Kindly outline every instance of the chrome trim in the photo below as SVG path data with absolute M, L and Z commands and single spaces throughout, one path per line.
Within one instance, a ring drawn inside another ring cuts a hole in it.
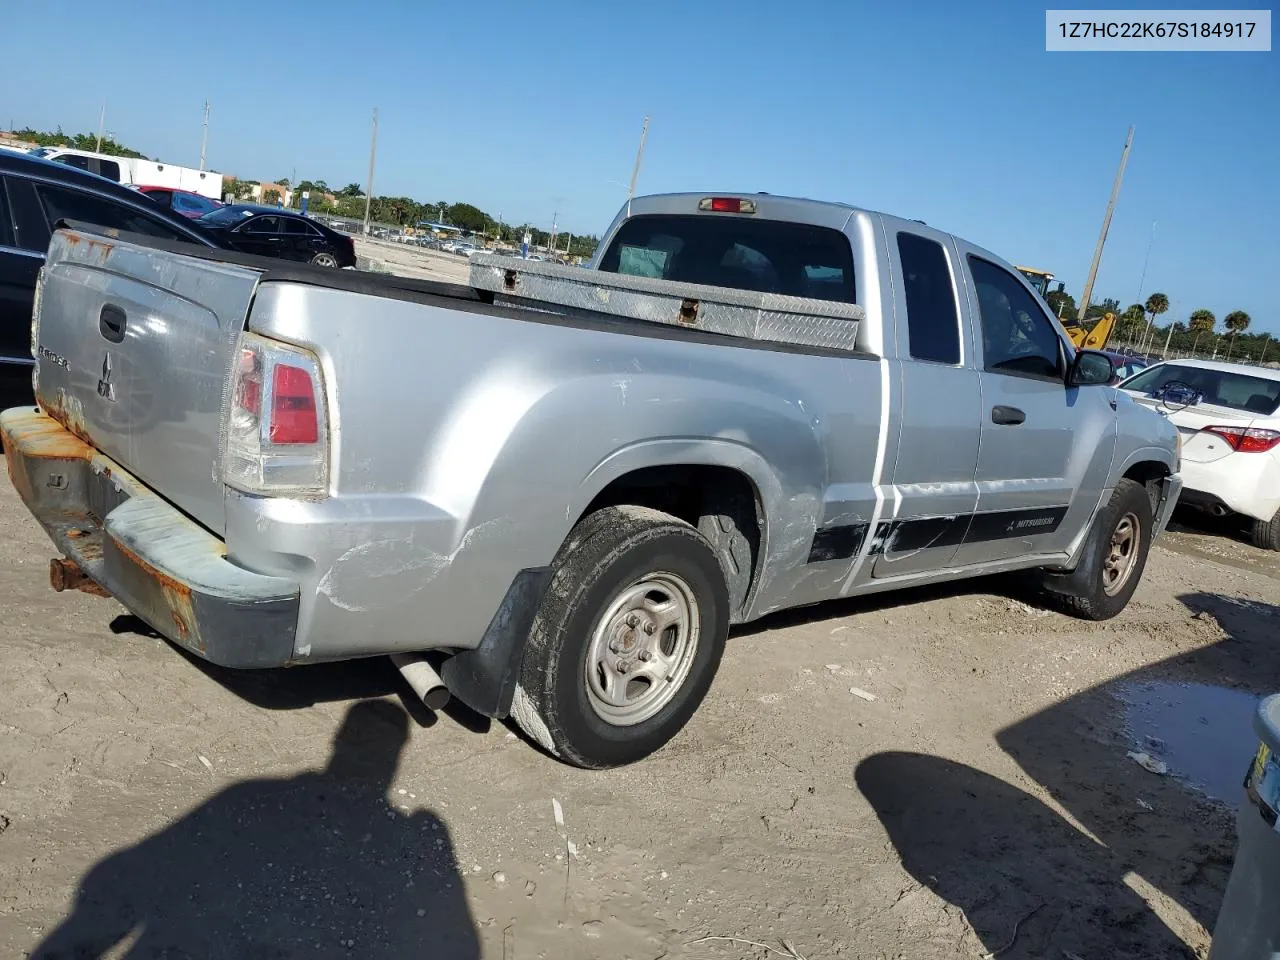
M 0 245 L 0 253 L 22 255 L 43 260 L 47 257 L 44 251 L 36 251 L 5 245 Z
M 7 364 L 31 366 L 35 366 L 35 359 L 31 357 L 23 357 L 0 354 L 0 364 Z

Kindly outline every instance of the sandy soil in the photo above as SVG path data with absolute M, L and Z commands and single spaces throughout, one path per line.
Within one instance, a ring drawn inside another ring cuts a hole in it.
M 356 238 L 355 244 L 358 258 L 362 258 L 361 268 L 383 271 L 409 277 L 466 284 L 468 277 L 468 260 L 464 257 L 394 242 L 370 239 Z
M 654 758 L 627 769 L 593 774 L 560 766 L 499 725 L 454 708 L 436 718 L 412 703 L 386 660 L 240 675 L 203 665 L 152 636 L 113 601 L 48 589 L 49 544 L 4 480 L 0 484 L 0 956 L 25 957 L 42 942 L 61 956 L 261 958 L 765 958 L 767 947 L 816 958 L 1072 957 L 1204 957 L 1234 848 L 1232 813 L 1172 777 L 1153 776 L 1132 762 L 1117 694 L 1128 681 L 1172 678 L 1269 694 L 1276 687 L 1280 562 L 1213 530 L 1184 528 L 1158 546 L 1131 609 L 1108 625 L 1084 624 L 1024 603 L 1003 581 L 982 581 L 780 615 L 735 633 L 710 696 L 687 730 Z M 1249 730 L 1232 729 L 1226 749 L 1244 771 L 1253 744 Z

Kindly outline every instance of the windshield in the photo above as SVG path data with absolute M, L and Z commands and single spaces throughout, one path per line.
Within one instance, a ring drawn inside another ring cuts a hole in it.
M 1019 270 L 1034 289 L 1043 297 L 1047 296 L 1048 289 L 1049 277 L 1045 275 L 1033 273 L 1026 270 Z
M 1186 384 L 1195 394 L 1194 403 L 1204 403 L 1261 415 L 1272 415 L 1280 405 L 1280 380 L 1252 376 L 1242 373 L 1182 365 L 1162 364 L 1142 371 L 1119 385 L 1122 389 L 1151 395 L 1161 392 L 1173 384 Z
M 252 215 L 252 211 L 228 206 L 223 206 L 198 218 L 198 222 L 202 223 L 218 225 L 232 224 Z
M 642 215 L 625 221 L 598 264 L 601 271 L 737 289 L 855 303 L 856 291 L 851 249 L 847 238 L 838 230 L 791 222 L 702 215 Z

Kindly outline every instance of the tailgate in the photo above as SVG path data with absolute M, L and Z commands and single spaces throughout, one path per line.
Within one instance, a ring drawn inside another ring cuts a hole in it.
M 219 473 L 220 434 L 224 389 L 229 380 L 236 337 L 243 326 L 260 274 L 253 270 L 70 229 L 56 231 L 49 248 L 33 328 L 37 359 L 37 402 L 60 422 L 213 532 L 224 536 L 224 488 Z

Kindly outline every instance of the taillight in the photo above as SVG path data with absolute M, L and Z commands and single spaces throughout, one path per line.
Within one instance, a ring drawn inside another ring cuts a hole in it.
M 249 333 L 240 335 L 226 426 L 222 471 L 225 484 L 253 494 L 323 495 L 327 491 L 329 448 L 323 376 L 318 359 L 308 351 Z
M 755 201 L 749 199 L 729 197 L 706 197 L 699 200 L 698 209 L 704 211 L 731 213 L 753 214 L 757 211 Z
M 274 444 L 314 444 L 318 438 L 318 415 L 314 384 L 308 370 L 284 363 L 277 363 L 273 370 L 272 406 L 269 430 L 270 441 Z
M 1224 426 L 1208 426 L 1205 431 L 1222 437 L 1236 452 L 1268 452 L 1280 444 L 1280 431 L 1267 429 Z

